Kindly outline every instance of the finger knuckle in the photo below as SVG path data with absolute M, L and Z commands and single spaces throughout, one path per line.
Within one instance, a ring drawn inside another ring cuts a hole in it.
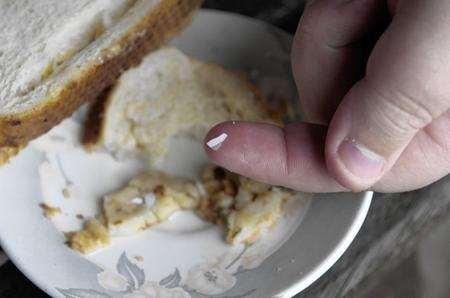
M 374 88 L 373 91 L 379 99 L 379 104 L 375 108 L 381 119 L 381 121 L 385 121 L 388 125 L 386 126 L 394 133 L 409 133 L 417 131 L 421 129 L 431 122 L 435 118 L 431 107 L 420 98 L 411 95 L 410 93 L 398 90 L 392 91 L 382 90 Z

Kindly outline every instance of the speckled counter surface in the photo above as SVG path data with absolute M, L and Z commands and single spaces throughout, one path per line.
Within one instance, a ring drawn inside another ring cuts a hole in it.
M 423 235 L 444 217 L 450 215 L 450 176 L 424 189 L 412 192 L 400 194 L 376 194 L 367 218 L 360 232 L 344 256 L 323 276 L 308 289 L 296 297 L 359 297 L 361 292 L 372 284 L 376 282 L 381 273 L 391 268 L 410 255 L 421 236 Z M 302 1 L 294 0 L 207 0 L 204 7 L 226 10 L 248 15 L 267 21 L 289 32 L 294 33 L 303 6 Z M 48 297 L 25 278 L 12 263 L 8 262 L 0 268 L 0 297 Z

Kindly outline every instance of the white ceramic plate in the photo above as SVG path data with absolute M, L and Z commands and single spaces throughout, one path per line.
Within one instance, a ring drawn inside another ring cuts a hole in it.
M 87 154 L 77 145 L 82 111 L 33 143 L 9 164 L 0 169 L 0 243 L 12 260 L 29 278 L 51 296 L 72 297 L 289 297 L 306 288 L 332 266 L 350 244 L 364 220 L 371 201 L 371 193 L 327 195 L 310 200 L 309 195 L 299 193 L 297 200 L 291 202 L 287 214 L 274 230 L 264 236 L 262 240 L 249 247 L 240 246 L 232 247 L 225 243 L 219 229 L 200 220 L 190 212 L 178 213 L 165 223 L 134 236 L 114 239 L 112 246 L 84 258 L 65 246 L 63 232 L 79 228 L 82 222 L 76 215 L 93 216 L 98 210 L 99 197 L 120 187 L 143 166 L 135 161 L 119 162 L 104 153 Z M 247 72 L 269 98 L 295 99 L 295 88 L 291 81 L 289 62 L 290 39 L 288 35 L 262 22 L 235 15 L 211 11 L 200 11 L 191 26 L 172 42 L 187 53 L 203 60 L 216 62 L 228 68 Z M 207 162 L 199 143 L 181 138 L 174 138 L 168 158 L 160 162 L 158 166 L 177 175 L 195 177 L 201 165 Z M 64 213 L 51 220 L 44 218 L 39 206 L 41 202 L 60 207 Z M 65 198 L 62 191 L 65 187 L 71 193 L 70 198 Z

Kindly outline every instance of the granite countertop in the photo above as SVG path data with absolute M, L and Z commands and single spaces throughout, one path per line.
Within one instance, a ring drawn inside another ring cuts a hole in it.
M 450 215 L 450 175 L 434 184 L 421 190 L 398 194 L 376 194 L 366 220 L 360 232 L 348 250 L 332 268 L 309 288 L 296 297 L 340 297 L 344 296 L 357 297 L 366 288 L 376 282 L 381 273 L 389 269 L 411 254 L 420 237 L 443 218 Z M 247 15 L 267 21 L 291 33 L 295 31 L 303 5 L 303 1 L 293 0 L 206 0 L 204 6 L 209 8 L 226 10 Z M 0 268 L 0 297 L 48 297 L 27 280 L 10 261 Z

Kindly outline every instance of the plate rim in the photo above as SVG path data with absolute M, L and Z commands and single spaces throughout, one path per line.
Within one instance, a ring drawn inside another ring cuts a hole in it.
M 310 286 L 327 272 L 344 254 L 353 242 L 366 219 L 370 208 L 373 197 L 373 191 L 366 191 L 361 193 L 363 196 L 360 205 L 351 225 L 342 239 L 335 246 L 325 259 L 306 275 L 302 277 L 296 282 L 279 293 L 274 297 L 292 297 L 300 293 Z

